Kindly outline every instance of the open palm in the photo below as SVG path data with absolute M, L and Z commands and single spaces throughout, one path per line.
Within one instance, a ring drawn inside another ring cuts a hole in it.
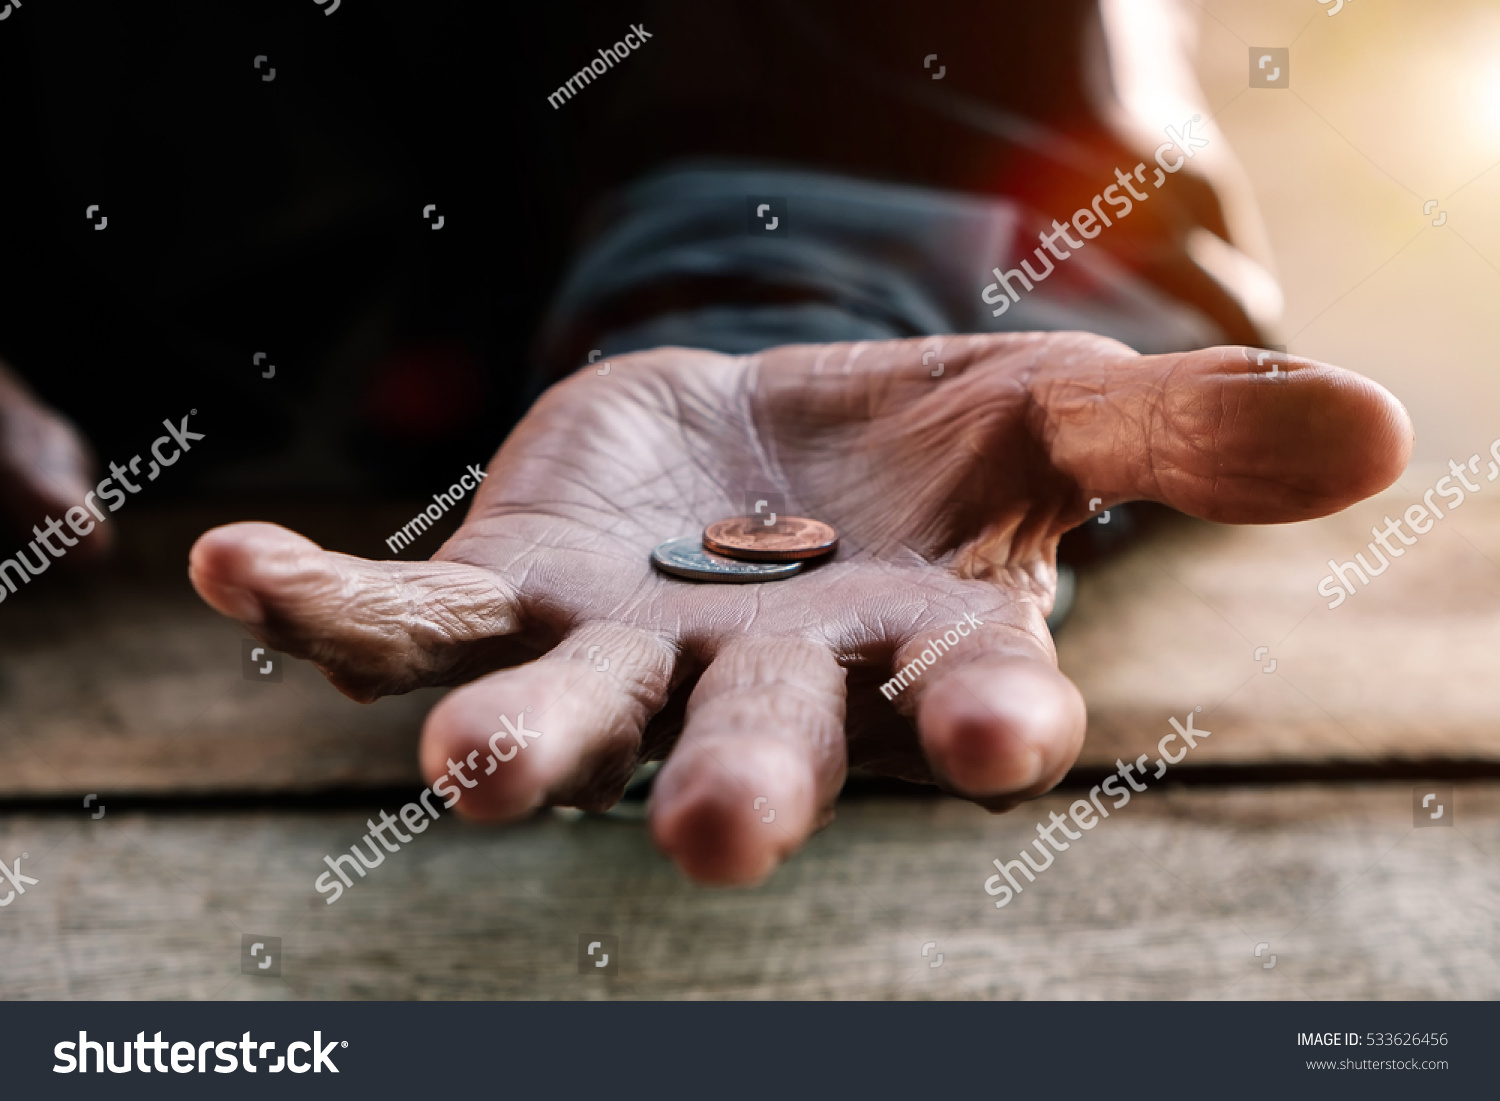
M 547 392 L 499 450 L 461 528 L 428 563 L 373 562 L 329 552 L 274 524 L 240 523 L 207 532 L 192 550 L 191 577 L 204 599 L 276 648 L 314 661 L 338 688 L 360 701 L 428 685 L 461 685 L 430 713 L 420 759 L 429 779 L 466 761 L 479 782 L 457 805 L 474 818 L 514 819 L 545 803 L 602 808 L 614 803 L 639 760 L 667 757 L 654 789 L 650 821 L 657 843 L 695 879 L 754 883 L 829 819 L 848 764 L 939 785 L 998 810 L 1048 790 L 1077 758 L 1086 719 L 1080 694 L 1058 671 L 1045 617 L 1051 606 L 1058 536 L 1111 504 L 1144 497 L 1214 521 L 1275 523 L 1327 514 L 1385 487 L 1404 469 L 1412 436 L 1404 409 L 1378 385 L 1339 369 L 1298 360 L 1283 383 L 1252 378 L 1243 348 L 1144 358 L 1107 339 L 1070 332 L 786 347 L 743 358 L 669 347 L 613 360 L 606 376 L 588 368 Z M 834 524 L 842 539 L 836 556 L 787 580 L 747 586 L 689 582 L 655 572 L 648 555 L 658 543 L 741 511 L 748 488 L 779 491 L 789 512 Z M 878 686 L 925 651 L 929 666 L 888 702 Z M 541 737 L 495 742 L 505 715 Z

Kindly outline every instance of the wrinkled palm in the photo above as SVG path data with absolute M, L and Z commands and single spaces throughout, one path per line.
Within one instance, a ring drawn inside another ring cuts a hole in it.
M 1218 522 L 1280 522 L 1328 514 L 1386 486 L 1404 469 L 1412 433 L 1403 408 L 1379 386 L 1348 372 L 1299 360 L 1282 384 L 1253 379 L 1243 348 L 1143 357 L 1107 339 L 1071 332 L 787 347 L 744 358 L 666 348 L 615 359 L 607 376 L 588 368 L 547 392 L 499 450 L 461 528 L 428 563 L 373 562 L 329 552 L 274 524 L 235 524 L 206 533 L 192 551 L 191 577 L 206 600 L 279 650 L 314 661 L 337 687 L 361 701 L 426 685 L 458 685 L 427 718 L 420 759 L 429 779 L 455 766 L 477 780 L 457 808 L 479 819 L 514 819 L 545 803 L 601 808 L 614 803 L 639 760 L 666 757 L 651 800 L 655 840 L 695 879 L 754 883 L 828 819 L 849 762 L 892 776 L 928 780 L 998 810 L 1048 790 L 1076 759 L 1086 720 L 1080 694 L 1059 672 L 1044 618 L 1052 602 L 1057 538 L 1101 507 L 1144 497 Z M 837 556 L 786 581 L 752 585 L 693 583 L 658 574 L 648 562 L 656 544 L 740 511 L 749 487 L 780 491 L 789 512 L 831 522 L 842 536 Z M 889 701 L 878 687 L 925 650 L 936 660 Z M 517 753 L 500 716 L 542 732 Z M 969 632 L 951 647 L 928 645 L 962 622 Z M 936 380 L 922 354 L 933 349 L 945 370 Z

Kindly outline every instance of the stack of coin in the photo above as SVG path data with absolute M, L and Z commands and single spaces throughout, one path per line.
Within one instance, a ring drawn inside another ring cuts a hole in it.
M 652 562 L 662 571 L 685 579 L 735 583 L 768 581 L 788 578 L 800 572 L 805 561 L 832 553 L 836 548 L 839 536 L 830 525 L 811 519 L 784 516 L 770 524 L 757 515 L 719 520 L 709 525 L 701 538 L 693 536 L 674 538 L 659 545 L 652 553 Z

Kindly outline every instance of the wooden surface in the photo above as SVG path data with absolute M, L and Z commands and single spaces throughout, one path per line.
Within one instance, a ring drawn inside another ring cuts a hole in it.
M 444 819 L 391 856 L 330 907 L 312 891 L 324 855 L 351 845 L 377 812 L 253 813 L 8 815 L 0 818 L 0 855 L 32 854 L 22 867 L 40 881 L 0 913 L 0 998 L 1197 998 L 1202 999 L 1493 998 L 1500 989 L 1500 785 L 1459 786 L 1455 828 L 1412 829 L 1411 785 L 1169 790 L 1140 796 L 1067 850 L 1003 911 L 981 889 L 995 856 L 1011 860 L 1049 810 L 1065 811 L 1067 796 L 1053 796 L 998 818 L 950 800 L 847 801 L 834 824 L 758 890 L 729 892 L 692 887 L 654 852 L 641 822 L 544 816 L 512 830 L 483 829 Z M 579 934 L 618 935 L 621 972 L 614 978 L 576 973 Z M 282 979 L 240 974 L 241 933 L 283 938 Z
M 1108 764 L 1146 752 L 1196 705 L 1212 716 L 1198 723 L 1215 733 L 1191 754 L 1193 764 L 1244 764 L 1446 759 L 1494 761 L 1500 758 L 1500 682 L 1494 667 L 1500 651 L 1500 484 L 1466 502 L 1336 609 L 1316 591 L 1331 558 L 1342 564 L 1361 552 L 1372 562 L 1370 529 L 1417 501 L 1428 482 L 1407 478 L 1413 490 L 1397 488 L 1331 517 L 1305 523 L 1260 527 L 1226 527 L 1175 517 L 1134 550 L 1083 575 L 1075 617 L 1059 631 L 1059 663 L 1080 687 L 1089 706 L 1089 734 L 1080 764 Z

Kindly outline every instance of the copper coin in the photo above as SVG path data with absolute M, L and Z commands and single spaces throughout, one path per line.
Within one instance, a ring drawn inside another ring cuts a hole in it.
M 767 525 L 761 517 L 747 516 L 716 521 L 707 527 L 702 539 L 704 548 L 716 554 L 744 560 L 773 562 L 809 559 L 830 553 L 837 547 L 838 534 L 832 526 L 812 519 L 784 516 L 772 525 Z

